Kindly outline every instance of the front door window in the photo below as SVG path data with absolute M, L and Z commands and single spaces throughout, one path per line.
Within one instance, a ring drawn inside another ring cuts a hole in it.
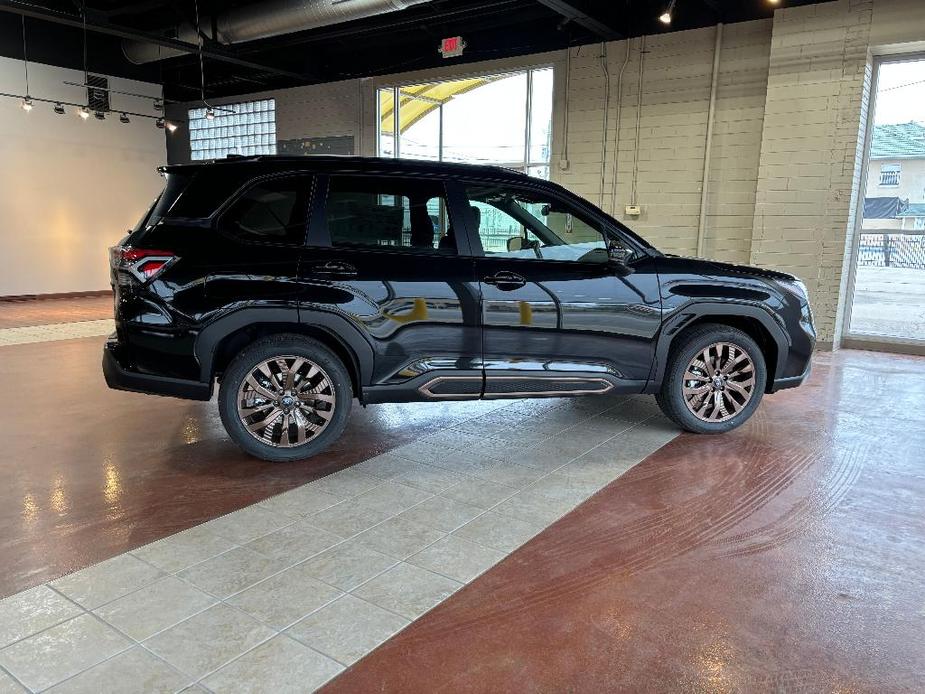
M 529 191 L 514 190 L 504 186 L 474 186 L 466 188 L 471 208 L 470 222 L 477 230 L 485 256 L 525 259 L 605 263 L 608 259 L 608 237 L 598 224 L 588 219 L 558 199 Z

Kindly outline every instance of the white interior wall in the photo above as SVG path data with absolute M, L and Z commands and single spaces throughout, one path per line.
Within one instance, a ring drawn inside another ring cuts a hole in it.
M 64 116 L 55 114 L 50 103 L 35 102 L 32 112 L 24 112 L 15 98 L 0 98 L 0 296 L 64 293 L 103 290 L 109 287 L 108 247 L 117 242 L 148 207 L 163 184 L 156 167 L 166 162 L 165 131 L 156 128 L 153 120 L 136 118 L 124 125 L 111 113 L 104 122 L 80 119 L 72 106 Z M 80 103 L 86 102 L 86 90 L 62 84 L 66 81 L 83 83 L 83 72 L 37 64 L 29 64 L 31 96 Z M 18 94 L 26 92 L 22 61 L 0 57 L 0 92 Z M 111 89 L 160 96 L 161 86 L 110 77 Z M 152 114 L 150 101 L 112 94 L 112 108 Z

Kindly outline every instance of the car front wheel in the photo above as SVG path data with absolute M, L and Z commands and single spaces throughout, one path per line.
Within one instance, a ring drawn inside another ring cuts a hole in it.
M 741 330 L 726 325 L 701 325 L 681 336 L 672 349 L 661 389 L 656 398 L 663 413 L 683 428 L 694 433 L 724 433 L 739 426 L 749 419 L 760 403 L 765 387 L 767 372 L 763 354 L 753 339 Z
M 248 453 L 268 461 L 283 462 L 307 458 L 322 451 L 340 436 L 345 426 L 352 402 L 352 390 L 349 376 L 341 360 L 319 341 L 299 335 L 275 335 L 261 339 L 242 350 L 233 360 L 224 374 L 219 393 L 219 411 L 226 430 L 233 440 Z

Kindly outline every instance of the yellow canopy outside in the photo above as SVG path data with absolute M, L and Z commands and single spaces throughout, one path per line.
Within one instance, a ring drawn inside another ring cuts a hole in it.
M 403 86 L 399 88 L 399 123 L 400 133 L 404 133 L 408 128 L 435 109 L 457 96 L 500 78 L 496 77 L 480 77 L 445 82 Z M 394 103 L 393 90 L 383 88 L 380 92 L 380 101 L 381 133 L 392 133 L 394 125 Z

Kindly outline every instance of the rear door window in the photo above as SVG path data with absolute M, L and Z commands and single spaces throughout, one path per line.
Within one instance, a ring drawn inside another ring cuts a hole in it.
M 403 250 L 408 252 L 425 253 L 456 254 L 456 244 L 453 229 L 448 217 L 445 189 L 440 181 L 366 176 L 331 176 L 325 210 L 327 227 L 333 246 Z

